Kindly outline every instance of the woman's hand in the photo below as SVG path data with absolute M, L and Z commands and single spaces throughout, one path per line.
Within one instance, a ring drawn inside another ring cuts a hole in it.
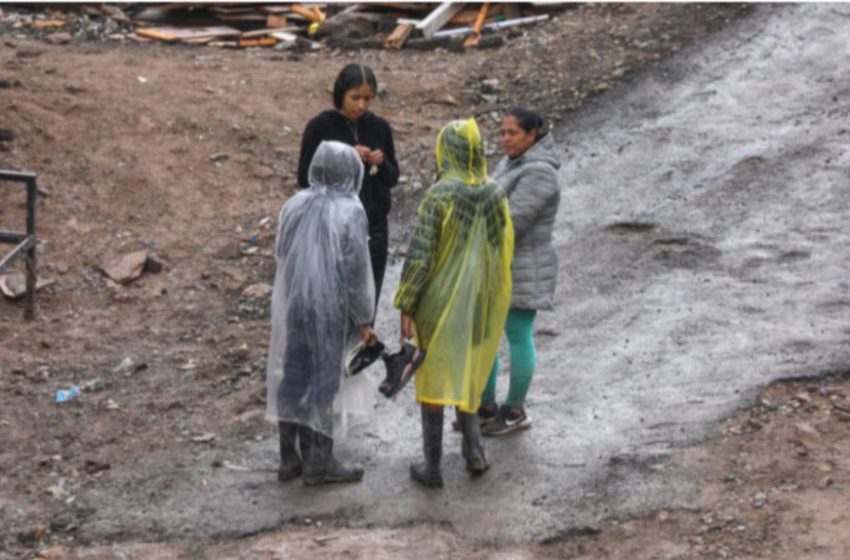
M 412 317 L 404 311 L 401 311 L 401 337 L 400 344 L 403 345 L 408 340 L 414 337 L 414 323 Z
M 384 155 L 381 149 L 377 149 L 371 151 L 368 162 L 367 163 L 374 166 L 380 166 L 384 161 Z
M 360 144 L 353 146 L 355 150 L 358 154 L 363 162 L 367 164 L 371 164 L 370 159 L 372 156 L 372 150 L 366 146 Z

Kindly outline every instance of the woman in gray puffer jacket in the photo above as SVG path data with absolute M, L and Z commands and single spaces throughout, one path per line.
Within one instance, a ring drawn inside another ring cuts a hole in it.
M 505 329 L 510 349 L 510 386 L 506 402 L 499 408 L 496 403 L 496 380 L 500 364 L 497 356 L 479 411 L 482 421 L 482 435 L 501 435 L 530 427 L 531 422 L 524 410 L 524 403 L 536 365 L 536 351 L 533 336 L 533 325 L 537 310 L 552 310 L 558 267 L 558 259 L 552 243 L 553 228 L 560 200 L 560 190 L 558 174 L 560 163 L 552 136 L 545 131 L 539 115 L 527 109 L 515 107 L 508 110 L 500 123 L 500 142 L 506 155 L 500 162 L 493 173 L 493 179 L 504 188 L 509 198 L 510 212 L 515 232 L 515 247 L 512 265 L 513 294 Z

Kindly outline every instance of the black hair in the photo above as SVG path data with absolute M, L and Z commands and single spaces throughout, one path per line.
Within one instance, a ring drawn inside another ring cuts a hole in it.
M 520 127 L 527 133 L 533 130 L 537 130 L 536 138 L 538 139 L 545 135 L 547 131 L 545 130 L 543 120 L 539 114 L 527 108 L 515 106 L 510 108 L 506 111 L 505 116 L 513 116 L 517 121 Z
M 377 94 L 377 80 L 371 68 L 365 65 L 358 63 L 352 63 L 345 66 L 338 75 L 334 83 L 333 90 L 333 102 L 336 109 L 342 109 L 345 94 L 348 90 L 359 87 L 365 84 L 372 88 L 373 94 Z

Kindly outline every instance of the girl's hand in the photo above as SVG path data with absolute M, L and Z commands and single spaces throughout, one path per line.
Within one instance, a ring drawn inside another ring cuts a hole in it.
M 377 149 L 372 151 L 371 152 L 370 157 L 368 163 L 375 166 L 380 166 L 384 161 L 384 155 L 381 149 Z
M 366 146 L 358 144 L 354 146 L 355 151 L 357 152 L 363 162 L 369 164 L 372 153 L 371 149 Z

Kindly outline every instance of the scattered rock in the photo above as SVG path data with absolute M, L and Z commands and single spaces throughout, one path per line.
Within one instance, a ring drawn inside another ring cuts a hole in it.
M 6 275 L 0 275 L 0 291 L 6 297 L 10 299 L 18 299 L 26 294 L 26 273 L 14 273 Z M 55 283 L 56 280 L 44 278 L 36 278 L 36 292 Z
M 481 81 L 481 93 L 488 94 L 496 94 L 502 92 L 503 89 L 501 88 L 500 83 L 498 79 L 485 79 Z
M 455 106 L 459 105 L 459 102 L 452 95 L 445 91 L 441 90 L 436 90 L 431 93 L 427 103 L 434 103 Z
M 130 357 L 125 357 L 120 364 L 113 369 L 113 373 L 119 373 L 131 371 L 135 365 L 133 359 Z
M 84 465 L 83 470 L 88 474 L 92 475 L 110 469 L 111 467 L 110 463 L 97 461 L 98 460 L 86 459 Z
M 126 285 L 141 277 L 143 272 L 160 272 L 162 269 L 162 262 L 155 259 L 151 259 L 150 253 L 146 250 L 141 250 L 123 256 L 114 260 L 102 268 L 103 272 L 111 279 L 119 285 Z
M 795 441 L 804 447 L 809 452 L 813 451 L 822 444 L 822 437 L 812 425 L 804 422 L 794 424 Z
M 258 165 L 253 168 L 253 176 L 259 179 L 263 180 L 268 179 L 274 176 L 275 174 L 274 170 L 266 166 L 262 165 Z
M 16 58 L 36 58 L 41 56 L 44 51 L 32 49 L 20 49 L 16 51 Z
M 237 241 L 229 241 L 220 247 L 215 253 L 215 257 L 219 259 L 238 259 L 242 257 L 242 253 L 240 247 L 240 243 Z
M 66 557 L 66 550 L 62 545 L 58 545 L 41 551 L 35 556 L 36 559 L 51 560 L 60 560 Z
M 46 38 L 45 36 L 45 41 L 51 44 L 59 45 L 63 44 L 67 44 L 72 41 L 72 37 L 70 33 L 64 32 L 50 34 Z
M 264 298 L 270 296 L 273 290 L 272 286 L 268 284 L 264 283 L 258 283 L 247 287 L 242 293 L 242 298 Z
M 101 378 L 95 378 L 82 384 L 82 390 L 85 392 L 99 392 L 105 389 L 105 384 Z
M 222 152 L 218 152 L 211 154 L 209 157 L 210 161 L 215 162 L 225 161 L 226 160 L 230 158 L 229 154 Z

